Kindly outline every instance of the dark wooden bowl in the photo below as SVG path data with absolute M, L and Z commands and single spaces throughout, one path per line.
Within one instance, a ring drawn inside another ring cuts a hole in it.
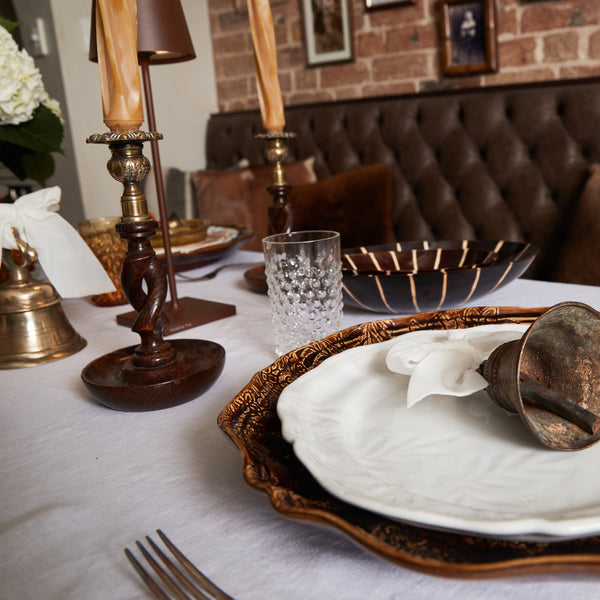
M 374 312 L 394 314 L 408 314 L 424 311 L 456 308 L 482 297 L 514 280 L 523 274 L 537 255 L 538 249 L 531 244 L 498 241 L 484 242 L 456 241 L 437 242 L 411 242 L 344 250 L 342 255 L 344 300 L 347 305 Z
M 422 244 L 411 244 L 412 248 L 406 248 L 405 244 L 399 243 L 389 246 L 364 247 L 357 249 L 344 250 L 342 256 L 343 267 L 357 273 L 411 273 L 442 270 L 471 268 L 495 262 L 499 258 L 493 247 L 485 248 L 474 247 L 468 242 L 463 242 L 464 248 L 446 247 L 440 244 L 432 248 L 426 247 Z

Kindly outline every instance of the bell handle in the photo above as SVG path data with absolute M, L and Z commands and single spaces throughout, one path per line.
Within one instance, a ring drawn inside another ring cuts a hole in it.
M 30 246 L 20 238 L 17 228 L 12 227 L 12 233 L 18 250 L 21 254 L 21 260 L 18 264 L 14 259 L 10 249 L 2 248 L 2 261 L 7 267 L 9 280 L 14 282 L 25 281 L 29 279 L 29 269 L 37 259 L 38 255 L 35 249 Z
M 539 384 L 522 372 L 519 377 L 519 386 L 521 397 L 539 406 L 543 409 L 562 417 L 590 434 L 594 435 L 600 430 L 600 416 L 590 411 L 562 396 L 554 391 Z
M 537 382 L 518 368 L 519 374 L 519 384 L 518 395 L 523 403 L 533 404 L 546 411 L 561 417 L 593 435 L 597 434 L 600 429 L 600 416 L 586 409 Z M 520 341 L 516 340 L 499 345 L 487 359 L 480 364 L 476 371 L 489 383 L 486 391 L 491 400 L 501 407 L 511 412 L 519 412 L 518 399 L 509 392 L 510 388 L 507 384 L 513 377 L 515 367 L 514 360 L 520 347 Z

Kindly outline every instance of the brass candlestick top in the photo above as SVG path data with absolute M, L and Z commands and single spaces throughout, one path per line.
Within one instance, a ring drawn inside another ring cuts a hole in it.
M 267 190 L 273 198 L 273 203 L 268 210 L 269 225 L 270 233 L 283 233 L 293 231 L 293 208 L 288 198 L 291 188 L 286 177 L 284 164 L 289 156 L 289 150 L 285 142 L 295 138 L 296 134 L 292 132 L 280 132 L 278 133 L 262 133 L 255 135 L 257 139 L 265 140 L 267 144 L 264 150 L 264 155 L 267 163 L 273 166 L 271 183 Z
M 266 140 L 267 144 L 263 152 L 266 160 L 269 164 L 273 165 L 273 169 L 271 181 L 271 186 L 286 186 L 288 183 L 283 165 L 289 156 L 289 150 L 284 140 L 294 139 L 297 136 L 291 132 L 282 132 L 280 133 L 269 133 L 257 134 L 255 138 Z
M 162 134 L 155 132 L 146 132 L 138 131 L 134 132 L 93 134 L 86 139 L 87 143 L 106 144 L 110 147 L 118 148 L 118 152 L 113 152 L 107 164 L 107 169 L 113 178 L 123 184 L 123 194 L 121 198 L 122 221 L 141 221 L 150 219 L 148 212 L 146 200 L 139 184 L 143 180 L 150 170 L 150 162 L 142 153 L 142 143 L 148 141 L 157 141 L 163 138 Z

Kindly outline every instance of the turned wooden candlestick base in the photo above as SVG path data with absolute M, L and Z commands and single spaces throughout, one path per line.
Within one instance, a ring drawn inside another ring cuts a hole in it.
M 225 354 L 223 347 L 216 343 L 204 340 L 184 340 L 171 340 L 169 345 L 175 352 L 174 359 L 171 363 L 151 369 L 141 369 L 132 362 L 137 346 L 127 347 L 102 356 L 88 364 L 82 372 L 82 380 L 90 393 L 99 403 L 114 409 L 128 411 L 145 411 L 167 408 L 190 401 L 208 390 L 220 375 L 224 366 Z
M 164 319 L 163 312 L 167 291 L 167 282 L 165 272 L 150 243 L 151 239 L 159 224 L 148 215 L 146 201 L 139 184 L 149 170 L 149 163 L 142 153 L 143 141 L 160 139 L 160 134 L 137 132 L 119 134 L 104 134 L 89 137 L 87 142 L 108 144 L 112 154 L 107 166 L 112 177 L 123 184 L 124 190 L 121 200 L 122 217 L 115 229 L 128 244 L 121 279 L 123 290 L 137 314 L 131 329 L 140 335 L 140 344 L 117 350 L 94 360 L 83 369 L 81 376 L 87 389 L 98 402 L 113 409 L 129 411 L 155 410 L 174 406 L 191 400 L 206 391 L 218 378 L 224 366 L 225 352 L 221 345 L 205 340 L 181 339 L 170 342 L 163 339 Z

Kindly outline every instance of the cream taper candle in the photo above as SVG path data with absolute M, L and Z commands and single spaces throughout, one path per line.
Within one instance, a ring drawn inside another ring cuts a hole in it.
M 270 133 L 278 133 L 282 131 L 285 125 L 283 103 L 278 76 L 275 36 L 273 23 L 269 0 L 248 0 L 248 7 L 250 24 L 254 48 L 258 95 L 262 120 L 265 130 Z
M 96 0 L 96 31 L 99 73 L 104 121 L 111 131 L 116 132 L 138 131 L 143 122 L 142 96 L 137 56 L 137 0 Z

